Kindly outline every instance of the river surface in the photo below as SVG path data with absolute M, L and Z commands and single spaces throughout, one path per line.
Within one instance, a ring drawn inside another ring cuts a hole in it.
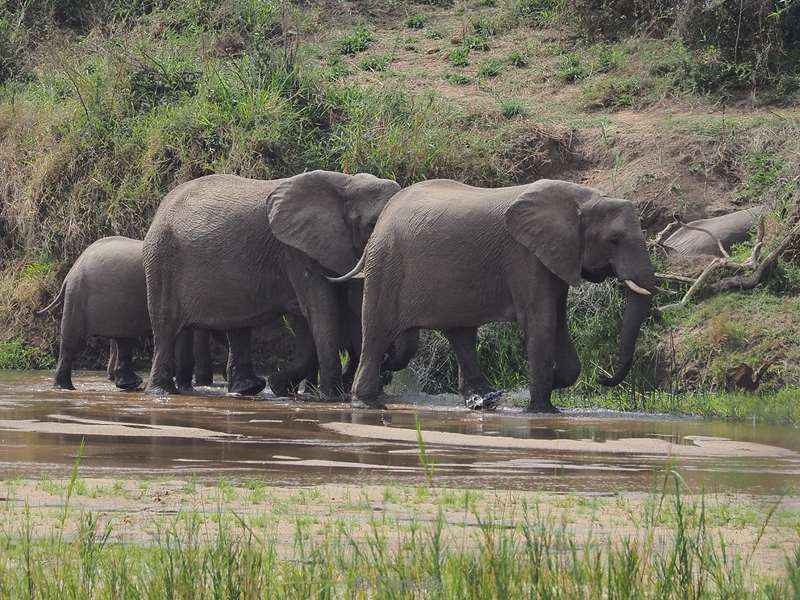
M 398 396 L 387 411 L 354 410 L 348 404 L 279 399 L 266 392 L 254 399 L 226 395 L 223 387 L 198 388 L 196 394 L 158 398 L 117 390 L 98 373 L 75 372 L 76 392 L 53 390 L 50 372 L 0 372 L 0 478 L 67 475 L 85 439 L 80 468 L 82 475 L 122 479 L 155 477 L 242 480 L 258 478 L 275 484 L 356 483 L 418 483 L 427 480 L 419 458 L 416 427 L 417 417 L 425 440 L 425 450 L 438 485 L 600 493 L 650 490 L 660 482 L 665 466 L 674 465 L 693 492 L 797 493 L 800 488 L 800 434 L 793 428 L 601 411 L 572 411 L 556 416 L 529 416 L 517 409 L 505 408 L 495 413 L 476 413 L 463 408 L 455 396 Z

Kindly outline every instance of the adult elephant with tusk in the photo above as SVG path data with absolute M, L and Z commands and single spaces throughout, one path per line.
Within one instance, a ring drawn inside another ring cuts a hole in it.
M 655 279 L 636 211 L 630 202 L 607 197 L 595 189 L 563 181 L 541 180 L 528 185 L 494 189 L 477 188 L 448 180 L 433 180 L 413 185 L 394 196 L 381 215 L 357 268 L 339 281 L 364 273 L 362 353 L 353 388 L 353 401 L 380 408 L 379 366 L 384 352 L 398 335 L 417 328 L 442 329 L 455 344 L 461 367 L 471 361 L 474 375 L 474 331 L 479 325 L 494 321 L 518 321 L 526 338 L 529 365 L 530 411 L 555 412 L 550 399 L 552 388 L 573 385 L 581 371 L 578 357 L 567 328 L 567 289 L 585 279 L 597 283 L 613 275 L 627 284 L 627 299 L 615 372 L 600 383 L 614 386 L 623 380 L 631 366 L 639 328 L 649 313 Z
M 350 175 L 325 171 L 314 171 L 279 180 L 256 180 L 230 175 L 211 175 L 182 184 L 165 197 L 144 240 L 143 259 L 147 281 L 148 302 L 153 329 L 155 351 L 148 391 L 155 394 L 174 393 L 172 348 L 179 333 L 188 327 L 228 331 L 230 350 L 227 385 L 232 392 L 252 395 L 264 389 L 266 382 L 254 373 L 250 353 L 250 329 L 288 313 L 304 317 L 314 350 L 307 349 L 308 363 L 319 363 L 319 392 L 330 399 L 342 394 L 342 374 L 339 349 L 344 346 L 339 318 L 342 310 L 342 291 L 325 279 L 327 275 L 344 273 L 355 263 L 387 201 L 400 189 L 397 183 L 367 174 Z M 282 384 L 288 388 L 293 377 L 303 377 L 304 371 L 283 378 Z

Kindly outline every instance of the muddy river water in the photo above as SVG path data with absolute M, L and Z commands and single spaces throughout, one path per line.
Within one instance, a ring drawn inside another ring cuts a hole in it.
M 673 464 L 693 491 L 738 491 L 757 494 L 796 493 L 800 487 L 800 432 L 792 428 L 604 412 L 577 411 L 555 416 L 531 416 L 511 407 L 484 414 L 465 410 L 454 396 L 399 396 L 386 411 L 359 410 L 342 403 L 324 403 L 275 398 L 268 391 L 253 399 L 228 396 L 221 387 L 197 389 L 197 394 L 160 398 L 118 391 L 98 373 L 75 373 L 76 392 L 50 389 L 51 372 L 0 372 L 0 478 L 66 475 L 72 466 L 82 438 L 86 441 L 80 472 L 87 476 L 129 479 L 155 477 L 243 480 L 257 478 L 276 484 L 351 483 L 412 483 L 426 481 L 420 464 L 415 423 L 418 416 L 428 456 L 434 466 L 434 478 L 442 485 L 594 492 L 649 491 L 666 465 Z

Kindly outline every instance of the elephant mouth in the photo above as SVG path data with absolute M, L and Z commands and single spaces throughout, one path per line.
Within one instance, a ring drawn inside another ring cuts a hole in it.
M 586 280 L 592 283 L 600 283 L 610 277 L 614 276 L 615 274 L 611 268 L 607 266 L 607 268 L 596 270 L 591 270 L 583 269 L 581 273 L 582 279 Z

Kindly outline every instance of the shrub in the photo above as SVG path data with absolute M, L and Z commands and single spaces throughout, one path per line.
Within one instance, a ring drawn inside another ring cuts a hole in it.
M 51 357 L 38 349 L 27 346 L 19 338 L 4 342 L 0 342 L 0 369 L 11 370 L 25 370 L 50 368 L 54 365 Z
M 472 21 L 472 27 L 475 34 L 483 37 L 487 37 L 496 35 L 500 28 L 499 24 L 496 21 L 485 16 L 482 16 Z
M 561 19 L 567 8 L 567 0 L 511 0 L 509 4 L 509 9 L 512 16 L 518 20 L 529 25 L 537 27 L 541 27 Z
M 501 73 L 502 69 L 502 65 L 499 60 L 491 59 L 481 64 L 479 68 L 477 73 L 479 77 L 487 78 L 491 78 L 495 77 Z
M 429 20 L 430 18 L 428 15 L 416 14 L 407 17 L 404 21 L 405 27 L 413 29 L 422 29 Z
M 353 32 L 337 41 L 336 46 L 338 52 L 343 55 L 354 54 L 367 50 L 374 40 L 374 37 L 363 25 L 356 28 Z

